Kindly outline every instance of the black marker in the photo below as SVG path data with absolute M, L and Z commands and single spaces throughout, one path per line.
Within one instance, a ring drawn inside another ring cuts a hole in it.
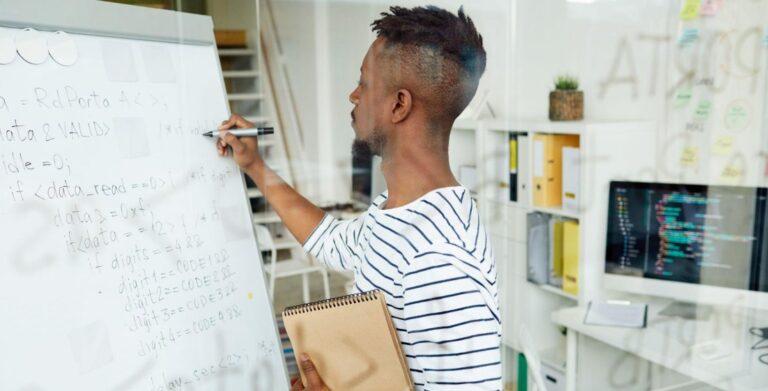
M 272 134 L 274 133 L 274 127 L 265 127 L 263 128 L 256 128 L 234 129 L 225 131 L 237 137 L 258 136 Z M 203 133 L 202 135 L 208 137 L 219 137 L 221 133 L 219 130 L 214 130 Z

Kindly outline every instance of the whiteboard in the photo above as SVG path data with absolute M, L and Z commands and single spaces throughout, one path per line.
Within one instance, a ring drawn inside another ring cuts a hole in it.
M 77 57 L 73 66 L 60 65 L 49 54 L 41 65 L 33 65 L 18 55 L 8 64 L 0 64 L 0 315 L 0 390 L 57 390 L 286 389 L 287 375 L 253 230 L 242 177 L 233 160 L 217 156 L 212 140 L 199 134 L 215 127 L 229 115 L 215 45 L 177 43 L 71 33 Z M 137 10 L 99 2 L 88 2 L 82 10 L 97 8 L 113 20 L 142 18 L 147 26 L 169 16 L 177 21 L 180 16 L 153 10 Z M 62 46 L 51 31 L 40 31 L 46 50 Z M 0 27 L 0 44 L 21 33 L 21 28 Z M 212 42 L 211 19 L 197 16 L 192 21 L 206 21 Z M 78 19 L 90 24 L 86 11 Z

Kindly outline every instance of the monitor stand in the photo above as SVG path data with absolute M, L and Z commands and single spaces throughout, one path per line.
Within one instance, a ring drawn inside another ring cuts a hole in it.
M 691 320 L 708 320 L 713 310 L 711 306 L 698 303 L 675 301 L 673 301 L 658 313 L 663 316 L 678 317 Z

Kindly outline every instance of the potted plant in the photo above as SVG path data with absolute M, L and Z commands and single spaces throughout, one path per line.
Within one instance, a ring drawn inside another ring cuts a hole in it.
M 553 121 L 560 121 L 579 120 L 583 119 L 583 92 L 578 90 L 579 84 L 578 80 L 574 77 L 567 75 L 561 75 L 556 78 L 555 83 L 555 90 L 550 92 L 549 99 L 549 118 Z

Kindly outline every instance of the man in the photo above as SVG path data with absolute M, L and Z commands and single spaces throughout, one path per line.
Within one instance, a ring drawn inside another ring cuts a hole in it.
M 338 221 L 312 204 L 280 179 L 259 157 L 256 138 L 238 139 L 224 131 L 229 128 L 252 126 L 237 115 L 222 124 L 223 137 L 217 146 L 221 155 L 227 154 L 230 145 L 235 160 L 254 181 L 290 231 L 304 245 L 304 249 L 329 267 L 355 271 L 355 291 L 381 290 L 384 294 L 417 390 L 501 389 L 500 340 L 500 320 L 498 312 L 495 265 L 487 235 L 480 221 L 478 210 L 467 189 L 459 185 L 449 167 L 448 144 L 452 124 L 474 96 L 486 62 L 482 39 L 471 20 L 460 9 L 457 15 L 432 6 L 408 9 L 394 6 L 371 25 L 378 36 L 363 59 L 359 83 L 349 97 L 353 105 L 352 124 L 356 137 L 352 151 L 369 150 L 382 158 L 381 169 L 389 190 L 377 197 L 366 213 L 351 221 Z M 294 389 L 325 389 L 307 356 L 299 361 L 312 375 L 308 385 L 298 384 Z

